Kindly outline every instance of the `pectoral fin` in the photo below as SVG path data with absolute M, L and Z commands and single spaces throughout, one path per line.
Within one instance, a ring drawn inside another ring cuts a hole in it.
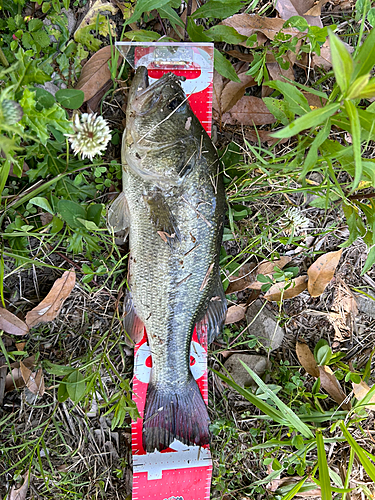
M 227 303 L 220 277 L 218 274 L 215 286 L 205 314 L 201 320 L 197 322 L 196 327 L 197 335 L 199 341 L 203 331 L 207 330 L 207 339 L 208 345 L 221 333 L 225 320 L 227 309 Z
M 154 226 L 156 231 L 163 241 L 164 241 L 171 246 L 181 239 L 180 233 L 174 217 L 168 204 L 160 190 L 158 190 L 143 196 L 143 198 L 149 211 L 150 219 Z
M 124 315 L 123 324 L 125 331 L 132 341 L 136 344 L 143 338 L 144 332 L 144 325 L 137 315 L 135 310 L 131 293 L 129 290 L 126 294 L 124 302 Z M 129 340 L 127 339 L 127 344 L 133 346 Z
M 128 234 L 130 225 L 130 214 L 128 204 L 124 192 L 121 192 L 120 194 L 114 201 L 108 210 L 107 222 L 108 226 L 112 227 L 114 232 L 116 233 L 124 231 Z

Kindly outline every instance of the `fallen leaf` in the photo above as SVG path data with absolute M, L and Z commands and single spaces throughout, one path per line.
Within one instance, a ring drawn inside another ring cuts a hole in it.
M 285 77 L 289 79 L 290 80 L 294 81 L 294 73 L 293 68 L 291 63 L 289 64 L 289 68 L 285 70 L 281 68 L 279 64 L 276 62 L 268 62 L 270 63 L 266 63 L 266 66 L 270 76 L 272 80 L 282 80 L 283 82 L 283 77 Z M 273 92 L 273 89 L 266 87 L 265 88 L 269 89 L 270 92 Z
M 267 143 L 271 145 L 272 145 L 279 141 L 279 145 L 284 143 L 289 139 L 284 139 L 278 140 L 280 139 L 275 138 L 270 135 L 273 132 L 268 132 L 264 130 L 251 130 L 247 129 L 244 133 L 245 138 L 250 142 L 257 144 L 258 144 L 260 140 L 261 143 Z
M 318 378 L 320 375 L 319 368 L 317 364 L 313 354 L 309 347 L 306 343 L 297 341 L 296 346 L 296 353 L 299 361 L 301 365 L 306 371 L 308 373 L 312 376 Z
M 216 118 L 220 118 L 221 112 L 221 94 L 224 87 L 224 80 L 222 76 L 215 70 L 214 72 L 213 79 L 213 101 L 212 105 L 213 107 L 213 111 L 216 111 L 217 115 Z
M 20 368 L 21 374 L 26 386 L 33 394 L 41 396 L 44 394 L 45 390 L 43 372 L 41 368 L 37 372 L 33 372 L 28 368 L 23 364 L 25 363 L 20 362 Z
M 240 267 L 238 278 L 233 276 L 229 278 L 230 283 L 226 291 L 226 294 L 242 291 L 248 288 L 256 290 L 260 290 L 263 283 L 256 281 L 256 276 L 260 274 L 266 275 L 271 277 L 273 275 L 275 267 L 284 268 L 287 263 L 291 261 L 291 257 L 283 256 L 274 261 L 263 262 L 256 267 L 253 263 L 247 263 Z
M 352 383 L 354 394 L 357 400 L 360 401 L 366 396 L 370 389 L 370 388 L 364 381 L 360 381 L 359 385 L 353 382 Z M 368 409 L 374 411 L 375 409 L 375 395 L 373 395 L 369 401 L 365 406 Z
M 241 304 L 239 305 L 234 305 L 228 308 L 225 321 L 225 324 L 230 324 L 235 323 L 244 319 L 245 315 L 246 308 L 246 304 Z
M 319 366 L 320 377 L 321 381 L 321 385 L 326 391 L 335 401 L 338 404 L 345 410 L 350 410 L 351 406 L 350 402 L 344 403 L 346 396 L 339 382 L 330 368 L 326 365 L 322 366 Z
M 79 79 L 75 87 L 75 88 L 84 91 L 84 102 L 85 102 L 94 97 L 101 89 L 107 85 L 109 80 L 111 80 L 111 73 L 108 66 L 108 61 L 110 60 L 113 49 L 110 45 L 102 48 L 91 57 L 84 66 Z M 121 55 L 118 60 L 118 66 L 122 60 Z
M 24 479 L 23 483 L 20 488 L 16 489 L 16 488 L 17 487 L 13 486 L 8 495 L 7 500 L 25 500 L 26 498 L 27 493 L 29 484 L 29 471 L 27 471 L 24 475 L 23 477 Z
M 292 285 L 284 291 L 284 288 L 287 282 L 281 282 L 274 285 L 265 293 L 264 298 L 270 301 L 278 301 L 282 298 L 284 300 L 288 299 L 293 298 L 298 295 L 307 288 L 307 276 L 301 276 L 291 279 Z
M 26 323 L 10 312 L 4 308 L 0 308 L 0 329 L 8 333 L 13 335 L 22 336 L 28 334 L 29 328 Z
M 275 37 L 281 30 L 285 22 L 285 19 L 275 18 L 270 18 L 259 16 L 255 14 L 249 14 L 243 13 L 234 15 L 220 23 L 221 24 L 232 27 L 239 33 L 244 36 L 250 37 L 252 35 L 256 33 L 257 37 L 258 45 L 264 44 L 267 39 L 273 40 Z M 295 28 L 287 28 L 282 30 L 284 34 L 290 34 L 294 36 L 301 36 L 301 33 Z M 246 41 L 242 43 L 246 46 Z M 262 37 L 258 34 L 264 35 Z
M 311 265 L 307 272 L 308 276 L 308 291 L 312 297 L 317 297 L 321 295 L 334 276 L 335 271 L 340 259 L 342 253 L 342 249 L 322 255 Z
M 12 368 L 11 373 L 8 373 L 5 378 L 5 393 L 13 390 L 16 388 L 21 388 L 25 386 L 25 382 L 22 376 L 20 365 L 19 361 L 11 363 L 10 367 Z M 31 370 L 35 365 L 35 355 L 27 358 L 23 361 L 23 365 Z M 1 368 L 4 366 L 6 367 L 9 365 L 3 365 Z
M 275 267 L 282 269 L 292 260 L 290 256 L 282 256 L 278 259 L 273 261 L 262 262 L 258 267 L 256 271 L 256 275 L 262 275 L 272 277 L 275 271 Z M 250 289 L 260 290 L 264 283 L 256 280 L 250 285 Z
M 281 17 L 286 20 L 294 16 L 301 16 L 305 18 L 309 25 L 316 26 L 323 28 L 322 22 L 320 18 L 321 12 L 321 8 L 328 0 L 321 0 L 317 3 L 315 3 L 315 0 L 277 0 L 276 5 L 276 9 Z
M 246 88 L 251 87 L 257 85 L 255 81 L 252 76 L 245 73 L 238 74 L 239 79 L 240 77 L 241 82 L 229 81 L 224 87 L 221 94 L 220 99 L 220 110 L 222 114 L 228 111 L 244 96 Z
M 109 12 L 113 15 L 117 14 L 118 8 L 111 1 L 103 0 L 96 0 L 93 4 L 88 10 L 84 16 L 77 29 L 76 28 L 76 33 L 82 29 L 96 22 L 97 17 L 98 13 Z
M 316 95 L 303 91 L 302 93 L 307 100 L 309 105 L 311 109 L 320 108 L 324 106 L 327 102 L 327 99 L 322 98 Z
M 273 114 L 268 109 L 261 98 L 250 96 L 244 96 L 234 105 L 230 111 L 222 116 L 223 123 L 233 125 L 238 124 L 255 126 L 253 125 L 262 125 L 274 123 L 276 120 Z
M 61 278 L 57 279 L 49 293 L 41 303 L 26 314 L 26 322 L 29 327 L 30 328 L 42 322 L 49 322 L 56 318 L 63 304 L 63 303 L 70 294 L 75 285 L 76 279 L 76 275 L 74 270 L 65 271 Z

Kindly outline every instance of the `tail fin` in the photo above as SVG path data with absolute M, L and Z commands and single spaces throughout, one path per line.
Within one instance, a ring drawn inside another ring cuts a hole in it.
M 209 443 L 209 419 L 207 409 L 195 380 L 191 378 L 186 385 L 181 388 L 178 392 L 172 392 L 169 388 L 159 387 L 150 382 L 147 393 L 143 427 L 143 447 L 148 452 L 161 451 L 167 448 L 173 442 L 175 438 L 188 445 L 195 445 L 202 446 Z

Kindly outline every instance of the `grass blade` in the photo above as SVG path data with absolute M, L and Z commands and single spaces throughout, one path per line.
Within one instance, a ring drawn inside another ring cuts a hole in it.
M 293 136 L 297 134 L 303 130 L 318 126 L 324 122 L 334 114 L 340 107 L 340 103 L 333 103 L 321 108 L 316 109 L 300 117 L 291 123 L 286 127 L 270 135 L 276 138 L 288 138 Z
M 352 192 L 356 189 L 362 177 L 362 171 L 361 142 L 361 126 L 357 109 L 351 101 L 345 100 L 345 108 L 348 115 L 351 127 L 351 130 L 353 149 L 355 168 L 355 172 L 352 190 Z
M 231 387 L 233 388 L 260 410 L 267 415 L 273 420 L 278 423 L 284 425 L 288 425 L 282 414 L 276 410 L 276 409 L 269 405 L 261 399 L 254 395 L 249 391 L 243 388 L 237 384 L 232 380 L 216 370 L 212 369 L 212 371 Z
M 285 496 L 283 496 L 281 500 L 290 500 L 299 492 L 301 488 L 304 484 L 305 483 L 308 476 L 306 476 L 300 480 Z
M 251 376 L 258 385 L 276 405 L 279 409 L 281 413 L 288 422 L 291 427 L 298 431 L 307 438 L 313 438 L 314 436 L 312 432 L 307 425 L 303 423 L 297 415 L 285 404 L 275 395 L 254 371 L 249 368 L 246 364 L 241 361 L 241 363 Z
M 374 464 L 370 461 L 362 447 L 358 444 L 349 432 L 344 423 L 345 422 L 341 422 L 340 427 L 347 441 L 354 450 L 358 457 L 362 465 L 371 479 L 375 482 L 375 468 Z
M 332 493 L 329 474 L 327 459 L 324 447 L 324 442 L 322 432 L 318 429 L 316 436 L 317 448 L 318 460 L 319 472 L 319 476 L 321 487 L 322 500 L 332 500 Z

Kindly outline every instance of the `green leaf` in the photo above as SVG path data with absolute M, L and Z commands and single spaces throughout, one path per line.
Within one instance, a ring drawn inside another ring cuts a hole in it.
M 290 111 L 289 106 L 284 100 L 268 97 L 264 97 L 263 100 L 268 109 L 275 117 L 279 121 L 284 125 L 288 125 L 294 118 L 294 114 Z
M 272 134 L 270 134 L 274 137 L 279 138 L 288 138 L 293 136 L 297 134 L 303 130 L 317 126 L 324 122 L 335 113 L 340 108 L 340 104 L 334 103 L 328 105 L 323 108 L 316 109 L 298 118 L 293 122 L 286 127 Z
M 354 450 L 360 462 L 364 468 L 371 479 L 371 480 L 375 482 L 375 467 L 373 463 L 369 459 L 366 454 L 365 450 L 357 443 L 348 430 L 345 425 L 344 422 L 340 422 L 340 427 L 346 439 L 349 444 Z
M 375 262 L 375 246 L 373 246 L 370 250 L 369 252 L 363 268 L 361 272 L 361 276 L 363 276 L 365 273 L 371 269 Z
M 216 42 L 224 42 L 232 44 L 239 44 L 247 39 L 247 37 L 240 34 L 232 27 L 223 25 L 217 25 L 204 32 L 205 35 L 209 37 Z
M 47 199 L 42 197 L 34 197 L 28 202 L 30 203 L 41 208 L 49 213 L 53 215 L 55 213 L 54 212 Z
M 355 105 L 351 101 L 345 100 L 344 105 L 350 121 L 353 150 L 354 155 L 355 169 L 355 174 L 353 183 L 352 192 L 356 189 L 362 177 L 362 168 L 361 145 L 361 126 L 359 117 L 357 109 Z
M 230 62 L 215 48 L 214 51 L 214 67 L 217 72 L 224 77 L 236 82 L 240 83 L 241 81 Z
M 307 425 L 303 423 L 297 415 L 285 404 L 276 396 L 254 371 L 249 368 L 246 364 L 241 361 L 241 363 L 245 369 L 251 376 L 258 385 L 263 391 L 276 405 L 284 417 L 288 422 L 291 427 L 301 433 L 304 437 L 309 438 L 313 438 L 314 436 L 312 432 Z
M 370 73 L 375 63 L 375 29 L 372 29 L 363 43 L 354 59 L 354 69 L 352 77 L 353 81 L 359 77 Z
M 63 381 L 61 381 L 58 388 L 57 397 L 58 401 L 61 403 L 67 400 L 69 396 L 69 394 L 67 388 L 67 384 Z
M 101 204 L 93 204 L 88 207 L 87 212 L 87 218 L 89 221 L 93 221 L 99 227 L 103 205 Z
M 181 19 L 176 12 L 171 6 L 167 5 L 165 5 L 165 6 L 158 9 L 159 14 L 162 19 L 168 19 L 171 23 L 175 30 L 175 25 L 185 28 L 185 26 Z
M 55 97 L 62 107 L 73 110 L 77 109 L 83 105 L 84 99 L 84 92 L 80 90 L 72 89 L 61 89 L 56 92 Z
M 279 424 L 286 425 L 287 423 L 281 413 L 273 407 L 269 405 L 261 399 L 253 394 L 248 390 L 243 388 L 237 384 L 231 379 L 216 370 L 212 369 L 215 374 L 238 392 L 246 399 L 259 409 L 266 415 Z
M 73 402 L 78 402 L 83 396 L 85 392 L 86 386 L 83 375 L 78 370 L 74 370 L 71 374 L 67 376 L 66 381 L 66 386 L 69 396 Z
M 124 23 L 125 26 L 131 23 L 138 21 L 144 12 L 149 12 L 153 10 L 164 6 L 169 3 L 170 0 L 137 0 L 133 15 Z
M 303 115 L 312 111 L 305 96 L 294 86 L 286 82 L 276 81 L 267 82 L 266 85 L 279 91 L 284 95 L 284 100 L 289 104 L 289 108 L 291 112 L 299 116 Z
M 324 446 L 324 442 L 322 434 L 320 430 L 316 430 L 316 436 L 317 448 L 318 460 L 319 478 L 321 489 L 321 496 L 322 500 L 332 500 L 332 494 L 328 466 L 327 459 Z
M 300 490 L 305 482 L 306 482 L 308 476 L 306 476 L 299 481 L 295 485 L 286 495 L 281 498 L 281 500 L 292 500 Z
M 318 150 L 322 144 L 326 141 L 331 131 L 331 122 L 330 118 L 329 118 L 314 139 L 311 145 L 305 160 L 302 171 L 300 175 L 300 179 L 304 178 L 309 171 L 312 170 L 317 163 L 318 155 Z
M 134 30 L 124 33 L 124 36 L 132 41 L 154 41 L 159 39 L 161 35 L 155 32 L 146 30 Z
M 305 18 L 301 16 L 292 16 L 284 23 L 283 28 L 293 27 L 297 28 L 300 32 L 306 31 L 309 29 L 309 25 Z
M 237 13 L 244 4 L 239 0 L 231 0 L 230 2 L 226 0 L 221 1 L 215 0 L 209 0 L 193 13 L 192 17 L 195 19 L 201 18 L 214 19 L 223 19 L 231 16 Z
M 49 92 L 42 88 L 36 87 L 38 88 L 32 89 L 36 91 L 35 92 L 36 99 L 38 104 L 45 108 L 49 108 L 53 106 L 54 105 L 56 101 L 54 96 Z
M 74 368 L 66 366 L 54 364 L 48 360 L 44 360 L 43 362 L 43 366 L 48 373 L 51 374 L 58 376 L 65 376 L 69 374 L 74 371 Z
M 79 204 L 69 200 L 59 200 L 57 207 L 58 211 L 65 222 L 72 228 L 81 228 L 85 226 L 80 222 L 77 218 L 86 219 L 86 210 Z
M 346 94 L 352 77 L 353 69 L 353 63 L 352 58 L 342 41 L 329 29 L 329 38 L 331 51 L 332 63 L 335 76 L 342 93 Z
M 362 92 L 364 91 L 367 86 L 369 81 L 370 75 L 363 75 L 359 77 L 351 84 L 347 94 L 347 99 L 355 99 L 361 96 Z
M 197 26 L 194 20 L 190 17 L 189 16 L 187 26 L 187 30 L 189 37 L 192 42 L 210 42 L 211 38 L 205 35 L 203 26 Z

